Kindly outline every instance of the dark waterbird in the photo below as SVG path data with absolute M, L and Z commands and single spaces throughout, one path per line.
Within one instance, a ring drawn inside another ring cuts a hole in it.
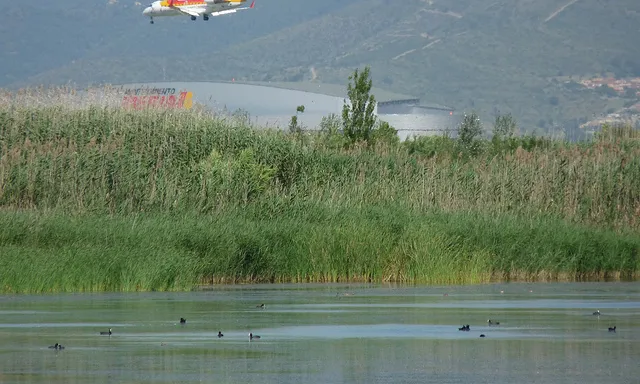
M 185 319 L 181 317 L 180 320 L 180 324 L 186 324 L 186 319 Z
M 486 334 L 482 334 L 478 337 L 483 338 L 487 337 L 484 335 Z
M 598 316 L 600 315 L 600 311 L 598 310 L 594 312 L 593 311 L 593 315 Z
M 59 344 L 60 343 L 55 343 L 55 345 L 50 346 L 47 348 L 52 349 L 61 350 L 65 348 L 65 347 Z
M 112 333 L 112 329 L 110 327 L 108 331 L 102 331 L 101 330 L 100 335 L 109 335 L 109 337 Z
M 495 325 L 499 325 L 500 323 L 501 322 L 493 321 L 490 319 L 488 319 L 487 322 L 489 326 Z
M 220 338 L 224 336 L 219 330 L 217 337 L 218 335 L 218 338 Z
M 463 326 L 459 328 L 458 327 L 459 331 L 470 331 L 470 325 L 466 324 L 468 325 L 463 325 Z
M 251 332 L 249 335 L 250 340 L 256 339 L 260 339 L 262 337 L 258 335 L 253 335 Z
M 616 332 L 616 328 L 618 327 L 615 326 L 613 327 L 609 327 L 608 330 L 610 332 L 616 333 L 614 332 Z
M 263 303 L 264 304 L 257 305 L 256 308 L 260 308 L 263 309 L 265 308 L 265 304 Z

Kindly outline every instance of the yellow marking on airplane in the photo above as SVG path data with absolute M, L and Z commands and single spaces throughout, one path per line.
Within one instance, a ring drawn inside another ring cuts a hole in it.
M 207 3 L 204 1 L 200 1 L 196 0 L 194 1 L 174 2 L 173 6 L 177 6 L 178 7 L 182 6 L 195 5 L 204 5 Z M 169 1 L 165 0 L 160 3 L 161 6 L 165 7 L 169 7 Z

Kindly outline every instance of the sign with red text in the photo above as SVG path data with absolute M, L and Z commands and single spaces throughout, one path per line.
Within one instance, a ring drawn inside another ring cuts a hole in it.
M 125 90 L 122 102 L 122 107 L 135 109 L 137 110 L 147 108 L 185 109 L 191 109 L 193 102 L 193 93 L 186 90 L 182 90 L 178 91 L 174 88 L 136 88 Z

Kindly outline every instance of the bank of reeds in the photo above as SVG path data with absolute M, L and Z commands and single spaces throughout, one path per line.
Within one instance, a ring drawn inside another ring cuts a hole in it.
M 295 135 L 252 128 L 245 121 L 186 111 L 131 111 L 115 108 L 20 107 L 14 104 L 0 105 L 0 244 L 3 290 L 21 292 L 88 290 L 182 289 L 205 281 L 288 281 L 385 280 L 438 283 L 464 283 L 506 279 L 574 279 L 612 276 L 629 277 L 637 273 L 640 230 L 640 146 L 634 137 L 602 139 L 589 144 L 573 145 L 528 138 L 505 143 L 498 151 L 489 149 L 471 157 L 459 153 L 453 139 L 437 137 L 372 148 L 342 146 L 340 139 L 323 134 Z
M 307 136 L 301 141 L 280 132 L 258 130 L 232 120 L 213 119 L 203 114 L 173 111 L 151 111 L 133 112 L 117 109 L 95 108 L 73 111 L 60 108 L 34 109 L 2 108 L 0 112 L 0 206 L 7 208 L 63 209 L 69 212 L 131 213 L 145 211 L 191 211 L 208 212 L 257 200 L 272 202 L 280 199 L 322 201 L 330 205 L 362 206 L 392 201 L 416 210 L 482 211 L 492 214 L 550 215 L 574 222 L 618 229 L 640 230 L 640 146 L 637 141 L 602 141 L 586 145 L 545 145 L 527 150 L 522 147 L 497 154 L 489 152 L 471 159 L 461 158 L 446 138 L 428 138 L 391 147 L 339 149 L 328 147 L 321 136 Z M 422 151 L 433 140 L 439 147 Z
M 298 203 L 282 211 L 278 217 L 259 217 L 262 208 L 253 206 L 246 210 L 231 210 L 212 215 L 145 214 L 121 216 L 73 216 L 55 213 L 0 212 L 0 268 L 3 292 L 41 292 L 185 290 L 201 284 L 241 282 L 340 282 L 351 281 L 450 284 L 481 283 L 495 281 L 564 281 L 604 279 L 630 279 L 638 276 L 640 236 L 577 226 L 555 219 L 529 219 L 512 216 L 493 217 L 468 213 L 417 212 L 393 205 L 362 208 L 337 209 Z

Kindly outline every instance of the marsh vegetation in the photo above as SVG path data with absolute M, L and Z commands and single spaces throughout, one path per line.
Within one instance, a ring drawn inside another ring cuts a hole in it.
M 342 281 L 399 281 L 421 283 L 477 283 L 495 280 L 574 280 L 600 278 L 633 278 L 640 269 L 640 144 L 635 130 L 610 127 L 591 142 L 575 144 L 505 134 L 491 141 L 473 137 L 463 142 L 444 136 L 422 137 L 400 142 L 385 134 L 368 142 L 351 141 L 333 126 L 318 132 L 295 133 L 256 129 L 245 120 L 201 111 L 153 110 L 134 111 L 113 107 L 26 106 L 2 104 L 0 108 L 0 290 L 10 292 L 126 290 L 180 290 L 211 282 Z

